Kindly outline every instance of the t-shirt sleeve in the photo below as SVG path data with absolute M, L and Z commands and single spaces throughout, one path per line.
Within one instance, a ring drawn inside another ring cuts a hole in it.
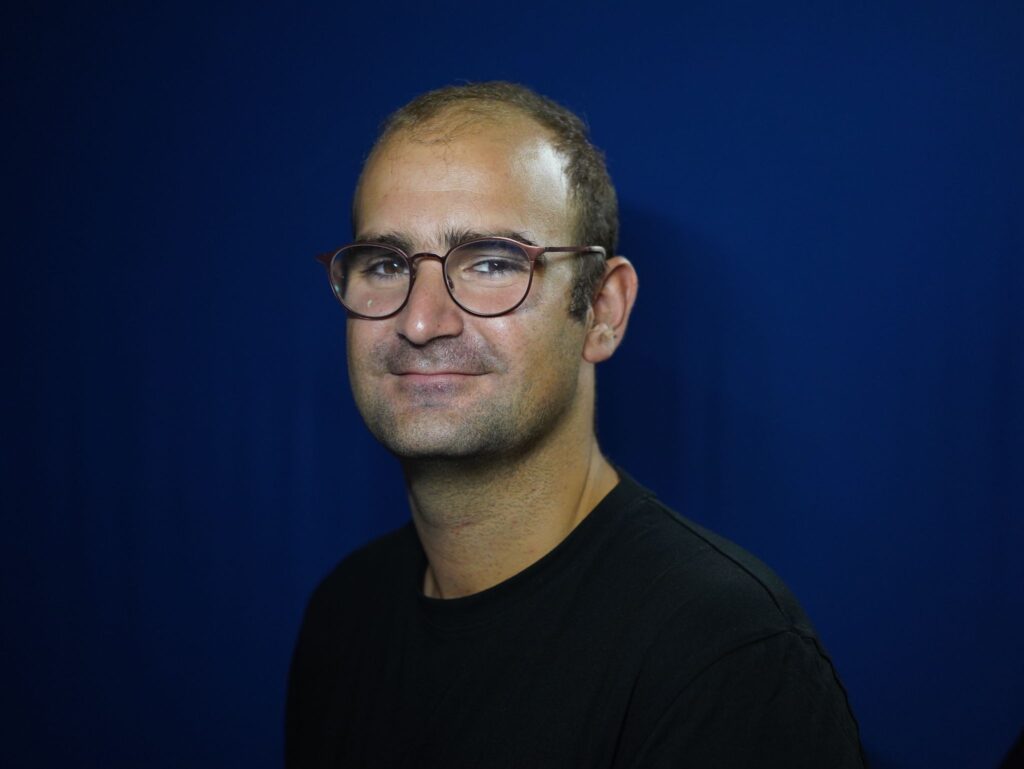
M 857 726 L 848 705 L 846 695 L 829 662 L 813 640 L 789 630 L 739 646 L 718 658 L 684 686 L 656 722 L 631 766 L 637 769 L 679 769 L 777 767 L 792 769 L 829 767 L 835 769 L 864 766 Z

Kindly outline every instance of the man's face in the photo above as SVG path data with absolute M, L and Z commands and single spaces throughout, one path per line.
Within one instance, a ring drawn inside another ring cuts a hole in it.
M 572 260 L 556 257 L 537 269 L 529 296 L 513 313 L 495 318 L 476 317 L 463 312 L 448 296 L 438 261 L 420 260 L 412 294 L 402 312 L 384 320 L 349 319 L 347 333 L 349 372 L 356 404 L 373 434 L 394 453 L 403 458 L 448 458 L 507 454 L 528 449 L 569 424 L 576 424 L 587 379 L 581 375 L 584 325 L 569 316 L 568 307 L 573 271 Z M 427 250 L 443 255 L 455 243 L 485 235 L 505 235 L 542 245 L 571 245 L 571 218 L 562 159 L 539 128 L 526 118 L 511 116 L 499 123 L 490 121 L 459 129 L 456 134 L 393 138 L 370 159 L 362 178 L 357 197 L 358 239 L 399 241 L 410 254 Z

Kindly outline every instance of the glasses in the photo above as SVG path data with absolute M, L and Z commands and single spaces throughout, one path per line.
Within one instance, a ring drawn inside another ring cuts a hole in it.
M 530 290 L 537 260 L 545 253 L 598 254 L 605 258 L 605 249 L 599 246 L 530 246 L 504 236 L 471 240 L 455 246 L 443 256 L 427 252 L 410 255 L 392 245 L 371 242 L 351 244 L 316 257 L 325 265 L 334 294 L 349 313 L 360 318 L 383 319 L 398 313 L 406 305 L 416 278 L 418 263 L 426 258 L 441 262 L 445 286 L 453 301 L 466 312 L 481 317 L 499 316 L 513 311 L 524 301 Z

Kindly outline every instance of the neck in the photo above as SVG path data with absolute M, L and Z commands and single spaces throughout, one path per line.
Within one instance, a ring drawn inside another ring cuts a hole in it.
M 592 430 L 588 440 L 561 441 L 516 460 L 443 460 L 403 464 L 414 521 L 428 561 L 423 590 L 430 597 L 453 598 L 472 594 L 497 585 L 536 562 L 559 544 L 618 482 L 618 476 L 599 449 Z

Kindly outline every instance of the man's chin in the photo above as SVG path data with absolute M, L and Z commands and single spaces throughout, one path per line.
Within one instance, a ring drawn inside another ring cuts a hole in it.
M 370 427 L 376 438 L 391 453 L 402 460 L 453 460 L 479 456 L 494 448 L 488 445 L 488 437 L 479 430 L 456 427 L 450 414 L 446 419 L 418 420 L 416 425 L 407 421 L 400 426 L 385 426 Z
M 486 456 L 494 453 L 492 448 L 461 442 L 417 441 L 403 441 L 381 440 L 382 445 L 399 460 L 412 462 L 419 461 L 478 461 Z
M 507 401 L 501 406 L 475 398 L 461 398 L 431 407 L 396 398 L 392 400 L 377 398 L 357 403 L 367 426 L 380 443 L 391 453 L 400 459 L 448 459 L 481 458 L 509 451 L 514 448 L 522 431 L 516 415 L 518 411 Z

